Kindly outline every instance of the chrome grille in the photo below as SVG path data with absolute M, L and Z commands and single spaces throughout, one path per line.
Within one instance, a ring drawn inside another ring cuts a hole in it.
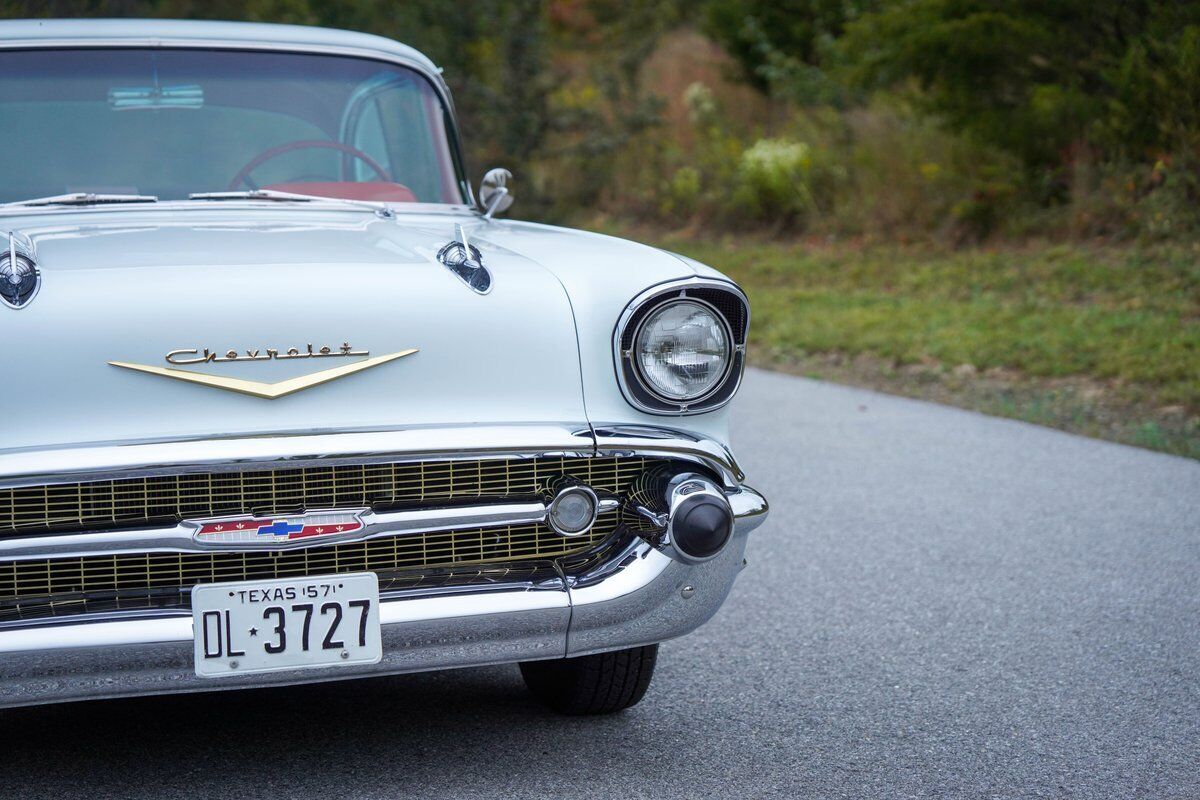
M 327 466 L 235 472 L 191 473 L 140 478 L 0 489 L 0 536 L 142 527 L 188 519 L 249 514 L 261 516 L 303 512 L 311 509 L 412 507 L 463 500 L 536 495 L 548 481 L 565 474 L 579 479 L 596 489 L 618 492 L 649 466 L 652 460 L 639 457 L 541 457 L 459 461 L 435 461 Z
M 287 551 L 184 553 L 147 553 L 0 562 L 0 621 L 84 612 L 108 601 L 116 607 L 146 606 L 151 595 L 158 596 L 154 605 L 188 606 L 188 591 L 194 584 L 246 580 L 264 580 L 312 575 L 370 571 L 381 573 L 381 589 L 387 589 L 387 573 L 402 570 L 429 570 L 473 565 L 525 562 L 550 559 L 591 549 L 608 537 L 618 526 L 618 512 L 605 513 L 585 536 L 564 538 L 542 524 L 406 535 Z
M 131 479 L 0 489 L 0 538 L 174 524 L 181 520 L 247 514 L 264 516 L 318 509 L 371 507 L 380 510 L 460 502 L 531 498 L 564 474 L 605 492 L 625 494 L 640 474 L 667 462 L 643 457 L 554 457 L 342 465 L 252 471 L 178 474 Z M 582 537 L 564 538 L 542 523 L 412 534 L 281 551 L 156 552 L 0 561 L 0 621 L 129 608 L 187 608 L 190 604 L 190 588 L 198 583 L 284 578 L 307 575 L 370 571 L 380 574 L 381 588 L 407 586 L 463 571 L 549 569 L 551 559 L 593 551 L 619 527 L 620 511 L 603 513 L 594 528 Z

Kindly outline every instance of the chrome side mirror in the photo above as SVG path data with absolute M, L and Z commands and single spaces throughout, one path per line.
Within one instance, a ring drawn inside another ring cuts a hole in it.
M 508 187 L 508 183 L 513 177 L 509 170 L 502 168 L 493 168 L 486 173 L 480 184 L 479 196 L 485 219 L 491 219 L 495 214 L 504 212 L 512 205 L 514 198 Z

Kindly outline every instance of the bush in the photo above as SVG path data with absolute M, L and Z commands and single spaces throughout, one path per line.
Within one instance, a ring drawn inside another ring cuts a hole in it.
M 803 231 L 832 237 L 917 238 L 946 235 L 956 241 L 977 240 L 993 233 L 1013 204 L 1019 167 L 1013 159 L 947 132 L 903 105 L 880 97 L 862 109 L 842 110 L 832 108 L 786 109 L 770 133 L 732 114 L 707 86 L 693 82 L 680 97 L 687 117 L 689 147 L 669 140 L 658 129 L 650 132 L 637 159 L 627 162 L 627 170 L 617 177 L 606 211 L 652 219 L 671 225 L 699 223 L 709 230 L 759 228 L 776 233 Z
M 693 166 L 682 166 L 675 171 L 668 185 L 667 195 L 662 202 L 661 208 L 665 215 L 689 217 L 695 213 L 698 208 L 701 197 L 701 172 Z
M 733 204 L 753 218 L 763 221 L 776 221 L 781 223 L 799 220 L 816 206 L 810 184 L 813 162 L 808 144 L 781 139 L 761 139 L 742 152 L 737 171 L 737 185 L 733 195 Z

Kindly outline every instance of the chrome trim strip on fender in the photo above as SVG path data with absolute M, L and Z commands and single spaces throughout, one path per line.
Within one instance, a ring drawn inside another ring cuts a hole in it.
M 718 474 L 727 490 L 735 489 L 745 477 L 730 449 L 718 441 L 679 430 L 654 426 L 596 423 L 593 427 L 597 455 L 626 455 L 636 453 L 642 455 L 656 455 L 702 463 Z

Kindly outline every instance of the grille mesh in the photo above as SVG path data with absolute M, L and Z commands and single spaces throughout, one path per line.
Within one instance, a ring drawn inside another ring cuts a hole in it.
M 646 467 L 649 459 L 612 457 L 598 458 L 544 457 L 538 458 L 347 465 L 223 473 L 182 474 L 120 480 L 0 489 L 0 536 L 137 527 L 189 519 L 247 514 L 264 516 L 336 508 L 418 506 L 440 502 L 536 495 L 547 481 L 565 473 L 597 489 L 617 492 Z
M 536 496 L 557 477 L 569 475 L 600 491 L 623 494 L 644 471 L 667 462 L 639 457 L 545 457 L 537 458 L 335 466 L 248 472 L 176 475 L 0 490 L 0 537 L 144 526 L 243 513 L 264 516 L 318 509 L 411 507 L 476 500 L 491 501 Z M 603 513 L 592 530 L 582 537 L 564 538 L 542 524 L 412 534 L 281 551 L 178 553 L 145 553 L 0 561 L 0 621 L 64 615 L 116 608 L 189 607 L 191 586 L 202 583 L 372 571 L 381 575 L 381 588 L 423 575 L 436 576 L 448 570 L 514 568 L 592 550 L 618 529 L 620 512 Z
M 85 610 L 89 603 L 124 596 L 128 600 L 158 590 L 160 595 L 184 595 L 194 584 L 244 580 L 265 580 L 311 575 L 371 571 L 383 573 L 410 568 L 430 569 L 492 563 L 532 561 L 553 558 L 590 549 L 611 534 L 617 526 L 618 513 L 608 511 L 586 535 L 567 539 L 543 525 L 526 525 L 386 537 L 359 542 L 287 551 L 188 553 L 149 553 L 31 560 L 0 563 L 0 619 L 13 616 L 25 617 Z

